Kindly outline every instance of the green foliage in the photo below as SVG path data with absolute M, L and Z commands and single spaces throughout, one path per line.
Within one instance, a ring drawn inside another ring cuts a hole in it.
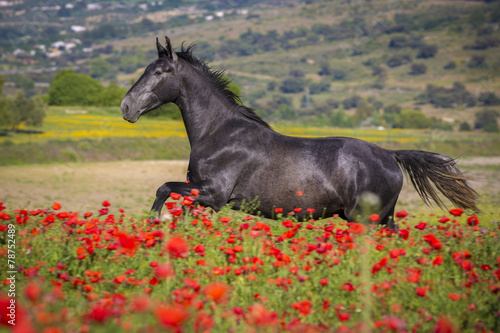
M 46 114 L 45 112 L 47 107 L 42 96 L 37 95 L 29 99 L 26 96 L 21 90 L 15 95 L 4 98 L 0 98 L 0 127 L 4 128 L 9 127 L 14 131 L 17 131 L 20 125 L 24 123 L 27 127 L 41 127 L 43 124 L 43 120 Z
M 96 58 L 91 60 L 90 65 L 90 76 L 93 78 L 106 78 L 110 76 L 111 72 L 111 65 L 109 62 L 102 58 Z
M 400 113 L 402 109 L 399 105 L 393 104 L 392 104 L 383 108 L 384 112 L 384 114 L 398 114 Z
M 299 78 L 285 78 L 287 79 L 283 80 L 281 85 L 280 86 L 280 90 L 284 93 L 296 93 L 304 91 L 305 87 L 305 81 Z
M 335 127 L 346 128 L 351 128 L 354 126 L 354 122 L 352 117 L 346 114 L 344 110 L 341 108 L 334 111 L 330 119 L 330 124 Z
M 56 74 L 50 86 L 48 93 L 48 101 L 49 105 L 79 105 L 83 106 L 92 105 L 96 105 L 103 88 L 102 84 L 98 81 L 86 75 L 76 73 L 72 70 L 62 70 Z
M 4 78 L 0 75 L 0 96 L 2 95 L 3 91 L 3 87 L 5 82 Z
M 422 112 L 415 110 L 402 110 L 401 113 L 395 116 L 394 123 L 394 127 L 399 128 L 411 128 L 418 129 L 431 128 L 432 124 L 431 120 L 425 116 Z
M 414 75 L 421 75 L 426 73 L 427 71 L 427 67 L 425 64 L 419 63 L 413 63 L 411 66 L 411 70 L 409 73 L 409 74 Z
M 320 93 L 329 91 L 330 89 L 331 84 L 330 83 L 328 80 L 323 80 L 317 83 L 313 83 L 309 86 L 310 92 L 310 94 L 318 94 Z
M 0 128 L 7 128 L 12 126 L 14 119 L 14 115 L 11 109 L 10 108 L 10 103 L 9 103 L 7 98 L 0 98 Z
M 355 95 L 351 97 L 343 100 L 342 103 L 343 106 L 345 110 L 346 110 L 360 106 L 363 101 L 363 99 L 362 97 L 358 95 Z
M 480 93 L 479 98 L 478 96 L 478 101 L 482 103 L 483 105 L 487 106 L 500 105 L 500 98 L 493 92 L 486 92 L 484 93 Z
M 478 129 L 484 129 L 485 131 L 492 132 L 498 132 L 498 126 L 497 119 L 499 115 L 500 115 L 498 111 L 490 109 L 485 109 L 480 111 L 475 114 L 475 128 Z
M 387 65 L 388 66 L 392 68 L 394 67 L 398 67 L 404 64 L 411 62 L 411 56 L 407 55 L 397 55 L 388 59 L 386 63 Z
M 486 68 L 487 66 L 487 64 L 485 62 L 486 59 L 485 56 L 477 55 L 475 55 L 471 57 L 467 64 L 468 67 L 473 69 L 476 68 Z
M 471 125 L 468 122 L 464 121 L 460 123 L 459 128 L 460 131 L 471 131 L 472 129 Z
M 438 52 L 438 46 L 436 45 L 431 45 L 422 43 L 419 48 L 418 55 L 417 53 L 417 58 L 431 58 L 435 56 Z
M 451 61 L 447 63 L 443 68 L 443 69 L 447 70 L 451 70 L 456 68 L 456 65 L 455 61 Z
M 119 106 L 126 92 L 126 90 L 112 82 L 108 87 L 104 87 L 100 82 L 86 75 L 77 73 L 71 70 L 61 70 L 54 78 L 50 86 L 48 93 L 48 103 L 51 105 L 64 105 L 68 106 L 72 105 L 83 106 Z
M 448 89 L 443 87 L 439 87 L 434 85 L 428 85 L 426 89 L 426 93 L 416 97 L 416 100 L 423 104 L 430 103 L 437 107 L 451 108 L 457 105 L 462 105 L 466 107 L 472 107 L 477 105 L 477 100 L 475 96 L 471 93 L 467 91 L 465 86 L 459 82 L 455 82 L 452 88 Z
M 127 91 L 127 90 L 121 87 L 117 83 L 112 83 L 107 87 L 103 88 L 98 95 L 94 105 L 101 106 L 119 106 Z
M 475 27 L 480 25 L 486 22 L 486 17 L 482 9 L 480 8 L 478 8 L 476 9 L 470 13 L 468 20 L 469 24 L 470 24 Z

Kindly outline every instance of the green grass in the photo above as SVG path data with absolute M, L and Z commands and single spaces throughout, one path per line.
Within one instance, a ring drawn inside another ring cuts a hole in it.
M 0 145 L 2 152 L 0 156 L 0 165 L 19 165 L 23 164 L 123 160 L 176 159 L 188 159 L 190 151 L 189 144 L 182 121 L 168 120 L 160 118 L 141 118 L 136 124 L 130 124 L 122 119 L 117 108 L 85 108 L 85 114 L 66 113 L 66 110 L 84 110 L 81 108 L 51 107 L 48 111 L 43 127 L 36 130 L 41 133 L 10 133 L 6 136 L 0 137 Z M 322 127 L 306 124 L 280 122 L 273 125 L 277 132 L 287 135 L 307 137 L 340 136 L 354 137 L 374 143 L 390 149 L 417 149 L 434 151 L 452 156 L 500 156 L 500 135 L 474 132 L 461 133 L 431 130 L 367 129 L 342 129 L 330 127 Z

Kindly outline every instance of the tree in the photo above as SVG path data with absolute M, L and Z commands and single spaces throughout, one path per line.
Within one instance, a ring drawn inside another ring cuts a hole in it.
M 6 98 L 8 99 L 7 106 L 10 110 L 12 116 L 11 123 L 11 127 L 14 132 L 18 130 L 19 126 L 24 122 L 26 126 L 33 127 L 40 127 L 43 123 L 43 119 L 45 116 L 46 105 L 41 96 L 35 96 L 29 100 L 24 93 L 20 91 L 15 96 Z
M 409 73 L 409 74 L 414 75 L 421 75 L 426 73 L 427 71 L 427 67 L 423 64 L 417 63 L 413 63 L 411 66 L 411 70 Z
M 500 103 L 500 98 L 496 96 L 497 95 L 493 92 L 487 92 L 483 93 L 480 93 L 479 98 L 478 96 L 478 101 L 484 103 L 482 104 L 486 106 L 499 105 Z
M 396 116 L 394 122 L 394 126 L 398 128 L 414 128 L 419 129 L 428 128 L 432 126 L 431 120 L 425 116 L 422 112 L 415 110 L 403 110 L 400 114 Z
M 96 105 L 105 106 L 119 106 L 125 95 L 127 90 L 121 87 L 117 83 L 112 83 L 107 87 L 102 89 L 99 95 L 99 97 L 95 102 Z
M 282 83 L 280 87 L 280 90 L 284 93 L 296 93 L 304 91 L 305 85 L 304 81 L 302 79 L 286 78 Z
M 468 67 L 471 68 L 483 68 L 487 67 L 487 64 L 485 62 L 485 56 L 475 55 L 471 57 L 471 58 L 467 64 Z
M 10 108 L 9 103 L 7 98 L 1 98 L 0 96 L 0 128 L 9 128 L 11 127 L 13 123 L 14 117 L 12 110 Z
M 484 109 L 476 113 L 475 118 L 475 126 L 473 126 L 477 129 L 484 129 L 485 131 L 492 132 L 498 132 L 498 128 L 497 119 L 499 115 L 499 112 L 495 110 L 488 109 Z
M 384 114 L 398 114 L 400 113 L 402 109 L 399 105 L 393 104 L 392 104 L 383 108 L 384 112 Z
M 0 76 L 0 97 L 2 94 L 3 90 L 3 86 L 5 82 L 5 81 L 1 75 Z
M 50 86 L 48 93 L 48 103 L 51 105 L 78 105 L 82 106 L 89 105 L 95 105 L 101 94 L 103 87 L 100 82 L 85 75 L 76 73 L 72 70 L 62 70 L 56 74 Z
M 438 46 L 436 45 L 431 45 L 422 43 L 419 48 L 418 55 L 417 53 L 417 58 L 431 58 L 435 56 L 437 54 L 438 50 Z
M 454 61 L 450 61 L 450 62 L 446 64 L 443 68 L 446 70 L 451 70 L 456 68 L 456 63 Z

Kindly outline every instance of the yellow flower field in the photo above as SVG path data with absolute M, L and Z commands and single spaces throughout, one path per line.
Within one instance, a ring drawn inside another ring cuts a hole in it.
M 135 124 L 129 123 L 122 119 L 118 108 L 99 108 L 91 107 L 81 110 L 75 108 L 59 107 L 51 107 L 48 111 L 42 129 L 37 129 L 43 133 L 37 134 L 28 134 L 22 133 L 0 137 L 0 144 L 8 139 L 15 144 L 34 142 L 60 141 L 101 140 L 107 138 L 140 137 L 152 138 L 181 137 L 187 137 L 182 121 L 143 117 Z M 466 140 L 472 142 L 485 140 L 483 136 L 476 133 L 457 133 L 428 130 L 374 129 L 343 129 L 328 127 L 311 127 L 288 123 L 279 123 L 272 127 L 280 133 L 287 135 L 307 137 L 340 136 L 353 137 L 375 143 L 387 143 L 410 144 L 414 145 L 430 141 L 437 142 L 460 138 L 460 141 Z

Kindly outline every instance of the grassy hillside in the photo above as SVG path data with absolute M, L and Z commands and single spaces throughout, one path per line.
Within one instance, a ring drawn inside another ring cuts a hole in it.
M 179 27 L 169 27 L 146 35 L 141 38 L 114 42 L 112 47 L 123 52 L 154 52 L 154 35 L 169 35 L 177 47 L 183 42 L 198 44 L 197 54 L 214 60 L 213 66 L 225 68 L 238 84 L 243 86 L 242 92 L 244 102 L 258 109 L 263 116 L 269 119 L 284 118 L 276 110 L 284 103 L 294 110 L 291 118 L 323 123 L 337 107 L 343 107 L 350 116 L 359 113 L 359 108 L 346 109 L 341 101 L 356 95 L 361 96 L 369 114 L 381 113 L 384 106 L 396 104 L 405 109 L 418 109 L 428 116 L 452 125 L 464 122 L 474 123 L 474 113 L 486 107 L 499 110 L 499 105 L 486 105 L 477 99 L 484 92 L 500 94 L 500 83 L 495 79 L 500 70 L 498 16 L 498 6 L 494 4 L 464 1 L 427 1 L 403 3 L 386 1 L 375 1 L 352 4 L 340 1 L 314 1 L 309 4 L 297 3 L 293 7 L 253 9 L 256 19 L 229 18 L 216 22 L 207 22 Z M 450 89 L 455 81 L 465 85 L 465 91 L 476 100 L 471 106 L 457 99 L 447 108 L 420 98 L 429 84 Z M 304 83 L 311 91 L 309 108 L 304 107 L 305 89 L 296 93 L 284 93 L 281 88 L 284 80 L 291 77 Z M 321 82 L 329 84 L 329 89 L 316 94 L 310 86 Z M 414 74 L 411 67 L 416 64 L 425 66 L 426 73 Z M 421 53 L 426 46 L 435 46 L 435 54 Z M 122 79 L 136 79 L 142 70 L 134 74 L 118 76 Z M 403 58 L 402 65 L 394 65 L 390 59 Z M 332 73 L 319 75 L 325 65 Z

